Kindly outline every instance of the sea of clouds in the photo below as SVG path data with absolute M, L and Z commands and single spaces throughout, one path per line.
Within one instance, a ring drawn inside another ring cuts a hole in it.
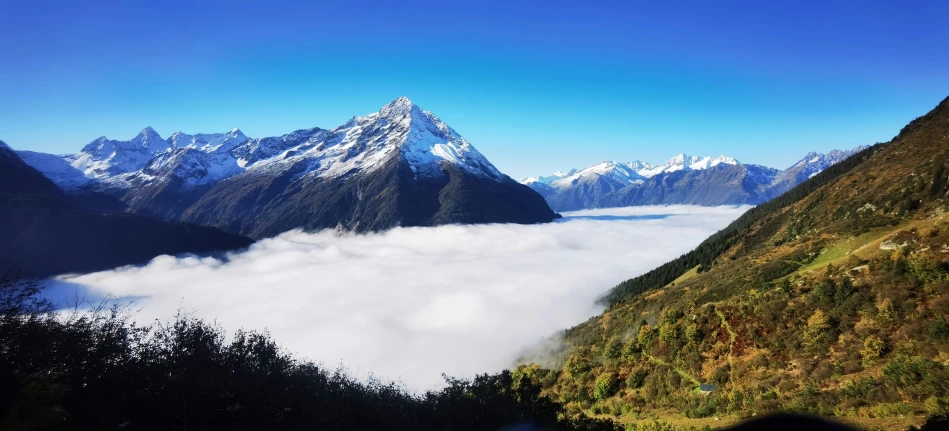
M 556 223 L 537 225 L 487 225 L 398 228 L 380 234 L 354 235 L 326 231 L 315 233 L 293 231 L 258 242 L 246 250 L 229 254 L 226 258 L 161 256 L 142 266 L 60 278 L 52 292 L 74 298 L 77 285 L 89 296 L 111 295 L 133 302 L 136 321 L 169 320 L 180 310 L 215 321 L 231 332 L 239 328 L 268 330 L 282 346 L 301 357 L 332 367 L 342 363 L 356 376 L 373 375 L 402 382 L 412 391 L 440 386 L 442 373 L 463 378 L 510 367 L 524 348 L 602 311 L 594 302 L 612 286 L 655 267 L 691 249 L 744 212 L 749 207 L 652 206 L 568 212 Z

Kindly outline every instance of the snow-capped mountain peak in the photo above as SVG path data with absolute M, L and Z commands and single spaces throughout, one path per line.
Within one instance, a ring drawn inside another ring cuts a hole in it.
M 421 113 L 421 109 L 416 105 L 406 96 L 400 96 L 380 109 L 379 114 L 380 115 L 387 118 L 401 117 L 411 113 Z
M 792 166 L 802 166 L 814 164 L 819 165 L 826 165 L 828 166 L 838 162 L 850 156 L 855 153 L 867 148 L 866 146 L 858 146 L 851 150 L 843 150 L 835 149 L 826 153 L 810 152 Z
M 146 127 L 138 135 L 127 141 L 111 140 L 103 136 L 86 145 L 78 154 L 63 157 L 72 167 L 78 170 L 87 178 L 103 178 L 142 169 L 154 155 L 170 148 L 169 142 L 165 140 L 151 127 Z M 40 166 L 36 166 L 39 170 L 43 170 Z
M 460 135 L 431 112 L 425 111 L 403 96 L 382 107 L 378 112 L 361 117 L 356 117 L 345 124 L 330 131 L 323 142 L 300 157 L 314 156 L 333 163 L 321 163 L 315 170 L 315 175 L 326 177 L 342 175 L 354 170 L 369 171 L 381 166 L 392 152 L 397 150 L 417 175 L 429 177 L 441 175 L 441 162 L 448 162 L 469 173 L 498 180 L 504 177 L 488 160 Z
M 144 151 L 149 152 L 153 152 L 163 151 L 168 148 L 167 141 L 160 136 L 153 128 L 149 126 L 143 129 L 138 135 L 128 142 L 139 146 Z
M 151 140 L 155 139 L 159 140 L 163 139 L 161 137 L 155 129 L 150 126 L 146 126 L 139 134 L 138 137 L 142 138 L 142 140 Z
M 65 187 L 81 187 L 91 181 L 125 189 L 132 184 L 147 183 L 157 176 L 175 176 L 186 180 L 186 184 L 208 184 L 250 170 L 260 173 L 294 170 L 294 177 L 335 177 L 357 172 L 369 172 L 382 166 L 393 157 L 401 157 L 418 177 L 442 176 L 442 165 L 447 162 L 468 173 L 497 180 L 507 178 L 467 141 L 431 112 L 425 111 L 403 95 L 387 104 L 375 113 L 353 118 L 344 124 L 331 130 L 316 128 L 300 130 L 278 137 L 251 139 L 235 128 L 226 133 L 190 134 L 178 131 L 165 140 L 150 126 L 128 141 L 111 140 L 105 137 L 98 138 L 73 155 L 58 156 L 36 153 L 23 155 L 36 167 Z

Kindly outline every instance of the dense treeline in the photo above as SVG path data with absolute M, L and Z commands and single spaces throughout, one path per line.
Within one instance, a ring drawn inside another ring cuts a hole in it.
M 447 388 L 418 395 L 407 392 L 396 384 L 377 381 L 359 382 L 341 370 L 331 371 L 290 356 L 265 333 L 240 331 L 228 338 L 219 327 L 187 316 L 179 316 L 173 323 L 138 326 L 114 308 L 64 314 L 54 313 L 49 303 L 35 298 L 40 286 L 7 276 L 0 283 L 0 429 L 123 429 L 146 430 L 186 429 L 195 430 L 220 429 L 355 429 L 470 430 L 498 429 L 519 424 L 538 429 L 614 430 L 612 422 L 581 417 L 567 418 L 561 405 L 540 394 L 540 387 L 522 373 L 503 372 L 467 380 L 447 378 Z
M 614 305 L 646 291 L 662 288 L 673 281 L 685 272 L 697 267 L 700 272 L 707 270 L 724 253 L 738 243 L 754 224 L 803 199 L 818 189 L 851 170 L 865 161 L 886 144 L 876 144 L 825 170 L 780 196 L 766 203 L 754 207 L 725 228 L 709 237 L 693 250 L 644 274 L 621 283 L 612 289 L 601 301 L 606 305 Z

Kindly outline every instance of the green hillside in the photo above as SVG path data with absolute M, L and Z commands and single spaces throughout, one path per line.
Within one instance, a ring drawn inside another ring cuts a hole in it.
M 825 171 L 773 201 L 753 209 L 685 255 L 639 277 L 621 283 L 605 296 L 606 312 L 564 332 L 567 347 L 550 370 L 531 363 L 520 367 L 543 381 L 544 391 L 574 411 L 610 416 L 632 425 L 660 417 L 696 426 L 715 425 L 779 409 L 837 417 L 870 428 L 903 429 L 928 415 L 949 411 L 949 226 L 946 211 L 949 200 L 949 102 L 947 98 L 932 111 L 908 124 L 890 143 L 878 144 Z

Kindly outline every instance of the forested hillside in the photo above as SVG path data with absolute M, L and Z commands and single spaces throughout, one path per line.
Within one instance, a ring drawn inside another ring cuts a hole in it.
M 543 382 L 545 392 L 566 404 L 571 411 L 608 415 L 630 424 L 661 415 L 697 423 L 718 418 L 734 419 L 779 410 L 837 416 L 874 427 L 902 429 L 926 416 L 949 410 L 949 226 L 946 219 L 949 166 L 949 102 L 948 98 L 932 111 L 910 123 L 892 141 L 871 147 L 807 181 L 781 197 L 752 210 L 689 253 L 642 276 L 621 283 L 606 296 L 607 311 L 565 332 L 566 349 L 543 368 L 533 363 L 521 367 Z

